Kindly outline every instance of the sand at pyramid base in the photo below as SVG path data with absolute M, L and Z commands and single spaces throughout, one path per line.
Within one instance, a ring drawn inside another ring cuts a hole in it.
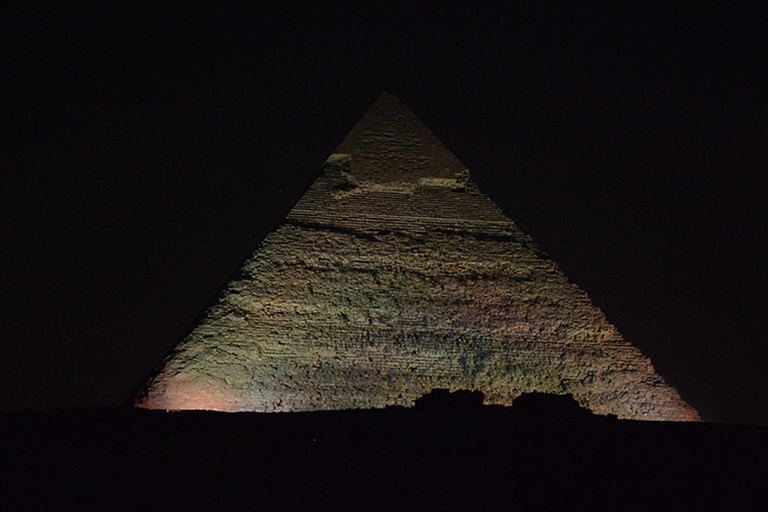
M 296 411 L 406 406 L 435 388 L 481 390 L 488 403 L 509 405 L 523 392 L 571 393 L 582 406 L 598 414 L 614 414 L 622 418 L 661 420 L 698 420 L 698 415 L 654 370 L 649 360 L 622 338 L 582 290 L 569 282 L 553 263 L 473 184 L 466 169 L 393 97 L 382 97 L 329 160 L 318 179 L 275 232 L 269 235 L 204 319 L 176 349 L 138 399 L 137 406 L 167 409 L 210 409 L 228 411 Z

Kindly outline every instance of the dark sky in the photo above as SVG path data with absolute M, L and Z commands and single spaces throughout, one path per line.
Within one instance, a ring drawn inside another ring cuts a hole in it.
M 623 6 L 533 1 L 451 11 L 416 2 L 360 7 L 353 2 L 278 9 L 154 1 L 113 8 L 100 2 L 72 7 L 4 7 L 0 20 L 0 241 L 0 409 L 120 405 L 178 340 L 265 234 L 274 228 L 316 176 L 320 165 L 382 91 L 394 93 L 467 165 L 481 188 L 581 286 L 627 339 L 651 358 L 657 369 L 709 421 L 768 424 L 768 272 L 767 79 L 766 11 L 704 2 L 641 2 Z

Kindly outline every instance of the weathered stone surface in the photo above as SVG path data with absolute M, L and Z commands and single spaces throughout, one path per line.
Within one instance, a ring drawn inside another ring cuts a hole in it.
M 660 420 L 698 420 L 698 415 L 655 371 L 649 360 L 625 341 L 583 291 L 569 281 L 470 179 L 469 172 L 394 96 L 383 95 L 325 164 L 322 174 L 275 232 L 269 234 L 205 318 L 172 353 L 135 403 L 140 407 L 170 409 L 210 409 L 228 411 L 296 411 L 407 406 L 434 388 L 480 390 L 488 403 L 510 405 L 522 392 L 571 393 L 580 405 L 598 414 L 614 414 L 621 418 Z

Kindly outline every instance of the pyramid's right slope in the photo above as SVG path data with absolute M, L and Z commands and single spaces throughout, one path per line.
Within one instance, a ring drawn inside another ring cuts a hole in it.
M 406 405 L 435 388 L 480 390 L 488 403 L 509 404 L 523 392 L 571 393 L 580 404 L 599 414 L 615 414 L 621 418 L 659 420 L 698 420 L 698 414 L 657 374 L 647 358 L 625 341 L 583 291 L 569 281 L 472 182 L 466 169 L 395 97 L 383 94 L 325 165 L 324 171 L 278 229 L 268 236 L 203 320 L 166 360 L 137 401 L 139 407 L 171 409 L 213 409 L 229 411 L 291 411 L 382 407 L 395 404 Z

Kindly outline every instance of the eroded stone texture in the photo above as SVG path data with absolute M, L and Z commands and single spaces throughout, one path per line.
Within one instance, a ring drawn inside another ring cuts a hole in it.
M 179 344 L 136 402 L 139 407 L 170 409 L 208 409 L 228 411 L 299 411 L 412 405 L 416 399 L 435 388 L 479 390 L 489 403 L 510 405 L 522 392 L 571 393 L 580 404 L 598 414 L 614 414 L 621 418 L 660 420 L 698 420 L 697 413 L 656 373 L 649 360 L 623 339 L 585 293 L 567 279 L 471 180 L 468 171 L 395 97 L 384 94 L 326 163 L 322 174 L 277 230 L 269 234 L 203 321 Z

